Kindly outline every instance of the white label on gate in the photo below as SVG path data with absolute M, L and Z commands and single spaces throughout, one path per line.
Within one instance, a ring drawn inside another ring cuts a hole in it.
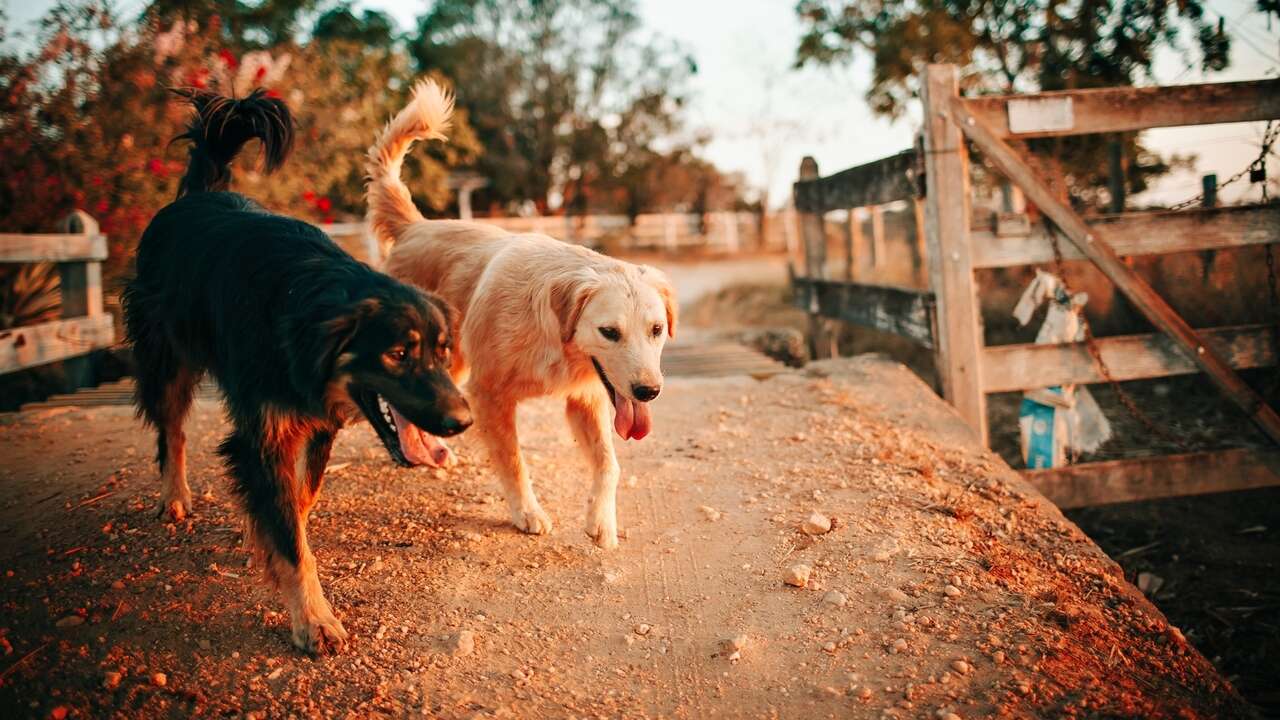
M 1011 99 L 1007 103 L 1009 131 L 1016 134 L 1071 130 L 1074 126 L 1074 118 L 1072 97 L 1059 98 Z

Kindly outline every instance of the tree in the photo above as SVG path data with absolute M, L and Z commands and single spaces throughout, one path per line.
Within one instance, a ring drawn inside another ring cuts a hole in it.
M 144 17 L 193 21 L 202 26 L 210 26 L 216 22 L 221 32 L 222 40 L 235 46 L 260 49 L 290 42 L 296 38 L 306 18 L 311 15 L 325 0 L 271 0 L 247 2 L 243 0 L 153 0 L 144 13 Z
M 137 239 L 155 211 L 172 200 L 187 160 L 183 145 L 170 144 L 187 120 L 189 110 L 169 89 L 185 87 L 209 88 L 235 95 L 260 86 L 285 97 L 297 119 L 299 141 L 289 162 L 268 180 L 255 170 L 252 148 L 238 161 L 234 187 L 275 210 L 319 222 L 364 215 L 363 160 L 375 130 L 406 102 L 411 77 L 408 58 L 402 51 L 346 39 L 316 39 L 303 45 L 288 43 L 262 51 L 230 45 L 216 17 L 206 26 L 193 20 L 149 14 L 133 22 L 123 21 L 98 0 L 56 6 L 46 18 L 34 53 L 0 52 L 0 226 L 10 232 L 49 232 L 56 220 L 77 207 L 95 216 L 111 243 L 106 273 L 109 280 L 122 276 Z M 451 167 L 472 163 L 479 148 L 462 112 L 455 121 L 452 143 L 415 154 L 405 169 L 421 200 L 436 210 L 446 206 L 449 198 L 445 180 Z
M 876 113 L 896 118 L 919 93 L 919 79 L 927 63 L 948 62 L 962 66 L 962 90 L 970 94 L 1026 92 L 1134 84 L 1137 80 L 1151 80 L 1156 51 L 1162 46 L 1177 49 L 1205 70 L 1222 70 L 1229 62 L 1230 40 L 1220 25 L 1206 16 L 1204 0 L 921 0 L 907 4 L 889 0 L 799 0 L 797 10 L 805 29 L 798 48 L 797 63 L 835 64 L 849 61 L 856 53 L 867 52 L 873 60 L 872 82 L 866 98 Z M 1107 137 L 1085 136 L 1031 144 L 1034 151 L 1055 156 L 1062 164 L 1067 182 L 1077 201 L 1096 202 L 1105 183 Z M 1172 161 L 1163 160 L 1140 145 L 1134 133 L 1123 137 L 1131 189 L 1142 190 L 1147 178 L 1169 171 Z M 1183 47 L 1187 35 L 1196 48 Z
M 496 204 L 514 206 L 529 200 L 541 206 L 562 204 L 578 212 L 597 204 L 591 194 L 605 190 L 650 156 L 654 143 L 679 127 L 683 83 L 697 68 L 675 44 L 645 34 L 631 0 L 438 0 L 420 19 L 409 48 L 420 70 L 439 72 L 457 83 L 460 107 L 466 109 L 485 152 L 476 168 L 492 182 L 482 194 Z
M 383 12 L 365 9 L 358 17 L 352 10 L 350 4 L 345 3 L 322 14 L 316 22 L 312 34 L 314 38 L 325 40 L 345 40 L 357 42 L 368 47 L 391 48 L 395 42 L 395 25 L 391 18 Z

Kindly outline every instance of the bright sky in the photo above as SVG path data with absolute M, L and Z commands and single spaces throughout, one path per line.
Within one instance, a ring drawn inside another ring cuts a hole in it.
M 825 174 L 907 149 L 919 120 L 918 107 L 897 123 L 872 116 L 862 99 L 869 84 L 870 63 L 862 57 L 850 68 L 790 70 L 800 29 L 792 0 L 637 0 L 648 28 L 679 41 L 692 53 L 699 67 L 688 117 L 695 129 L 705 130 L 713 139 L 703 153 L 724 170 L 744 172 L 753 186 L 768 186 L 773 203 L 785 198 L 802 156 L 814 155 Z M 1170 174 L 1138 201 L 1179 201 L 1200 191 L 1199 175 L 1216 171 L 1221 182 L 1247 165 L 1255 155 L 1262 124 L 1243 124 L 1149 130 L 1148 143 L 1162 153 L 1196 154 L 1199 158 L 1195 172 Z M 1157 59 L 1157 81 L 1166 84 L 1255 79 L 1280 75 L 1280 25 L 1255 11 L 1255 0 L 1207 0 L 1211 15 L 1223 17 L 1234 40 L 1230 70 L 1206 78 L 1198 69 L 1187 69 L 1178 54 L 1166 51 Z M 426 6 L 425 0 L 361 0 L 356 6 L 386 10 L 407 30 Z M 39 16 L 53 0 L 7 0 L 10 20 L 22 24 Z M 1257 199 L 1258 188 L 1240 184 L 1247 197 Z M 1223 200 L 1234 200 L 1241 191 L 1223 191 Z M 125 5 L 141 4 L 140 0 L 126 0 Z

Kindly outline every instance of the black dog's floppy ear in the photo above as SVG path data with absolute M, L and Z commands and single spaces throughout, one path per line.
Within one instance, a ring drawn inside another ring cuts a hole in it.
M 306 347 L 308 352 L 300 353 L 291 364 L 291 374 L 296 387 L 312 389 L 326 385 L 332 380 L 335 373 L 342 363 L 341 356 L 366 320 L 380 310 L 381 304 L 377 299 L 369 298 L 350 305 L 328 320 L 311 330 L 312 337 L 306 343 L 299 343 L 299 347 Z

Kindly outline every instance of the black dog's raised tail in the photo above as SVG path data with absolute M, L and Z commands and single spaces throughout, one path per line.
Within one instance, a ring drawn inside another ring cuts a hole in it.
M 255 138 L 261 141 L 265 158 L 265 169 L 269 174 L 283 164 L 292 147 L 294 134 L 293 119 L 287 106 L 281 99 L 269 97 L 263 89 L 256 89 L 245 98 L 233 99 L 205 91 L 191 90 L 175 90 L 177 94 L 187 98 L 195 112 L 186 132 L 174 139 L 186 139 L 192 143 L 188 168 L 179 186 L 178 197 L 203 192 L 227 190 L 231 179 L 230 164 L 246 143 Z

